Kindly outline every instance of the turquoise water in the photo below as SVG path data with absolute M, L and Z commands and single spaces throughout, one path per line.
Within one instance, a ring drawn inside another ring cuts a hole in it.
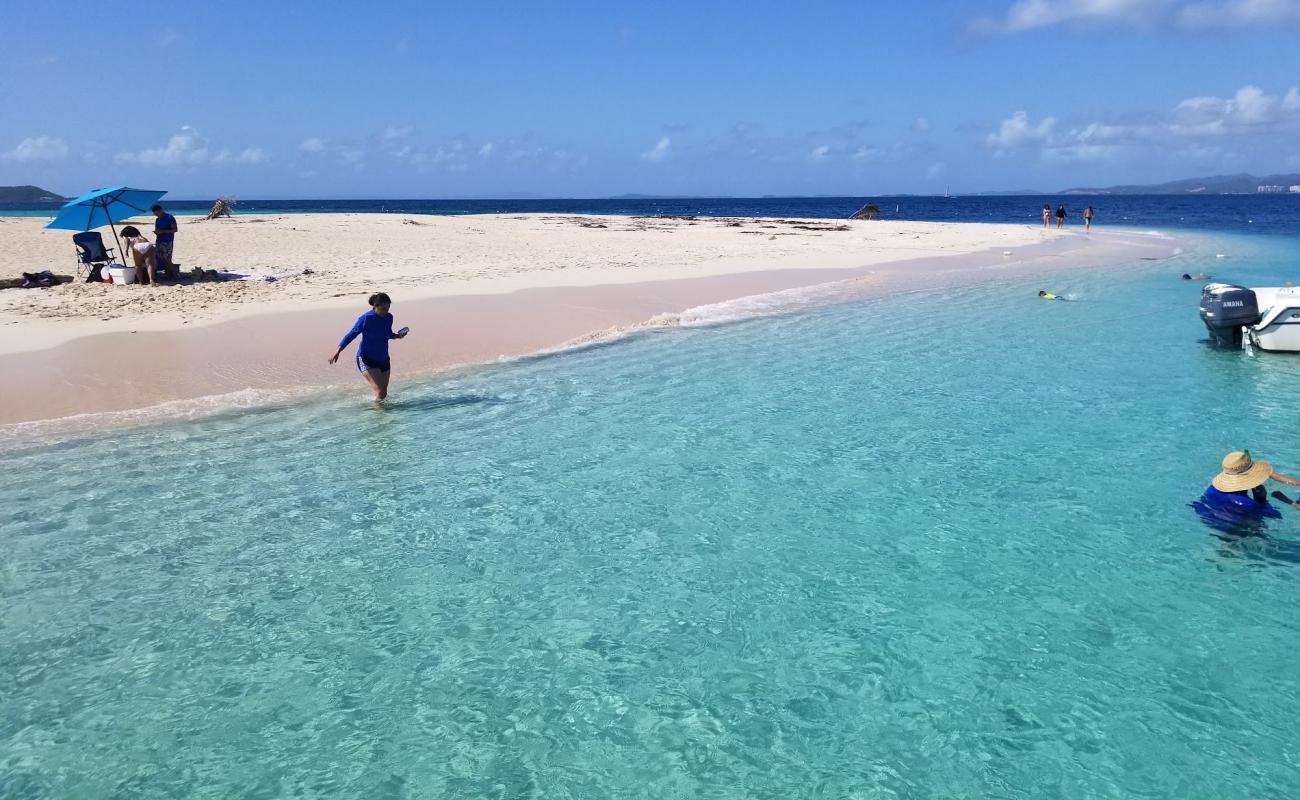
M 587 350 L 396 386 L 396 402 L 377 410 L 356 394 L 38 445 L 10 445 L 0 457 L 0 641 L 0 797 L 492 797 L 497 798 L 1194 797 L 1287 798 L 1300 794 L 1300 671 L 1295 662 L 1300 574 L 1300 513 L 1287 512 L 1269 539 L 1221 542 L 1188 509 L 1227 450 L 1246 446 L 1296 472 L 1300 358 L 1210 351 L 1195 311 L 1199 287 L 1175 277 L 1198 266 L 1249 283 L 1295 278 L 1294 241 L 1223 238 L 1171 263 L 868 300 L 737 324 L 665 331 Z M 1038 287 L 1071 294 L 1077 303 L 1039 302 Z

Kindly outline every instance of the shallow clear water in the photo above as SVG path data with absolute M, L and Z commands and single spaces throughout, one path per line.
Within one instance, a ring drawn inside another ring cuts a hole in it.
M 1198 288 L 1175 277 L 1199 266 L 1256 285 L 1296 276 L 1294 241 L 1222 238 L 1172 263 L 877 299 L 726 326 L 677 330 L 414 385 L 398 380 L 395 403 L 377 410 L 356 395 L 10 449 L 0 457 L 0 638 L 0 797 L 32 797 L 1063 797 L 1293 797 L 1300 793 L 1300 676 L 1295 663 L 1300 555 L 1300 513 L 1289 512 L 1263 541 L 1221 542 L 1188 509 L 1227 450 L 1246 446 L 1295 472 L 1300 358 L 1210 351 L 1195 313 Z M 1033 297 L 1040 285 L 1078 298 L 1054 304 Z

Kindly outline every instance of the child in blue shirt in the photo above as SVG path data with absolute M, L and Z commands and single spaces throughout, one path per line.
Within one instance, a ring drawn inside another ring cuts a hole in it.
M 375 391 L 377 402 L 386 399 L 391 370 L 391 364 L 388 351 L 388 340 L 404 338 L 408 332 L 407 327 L 393 333 L 393 318 L 390 313 L 391 299 L 383 292 L 370 295 L 369 302 L 371 310 L 360 316 L 351 329 L 342 339 L 335 354 L 330 357 L 329 364 L 336 363 L 341 353 L 358 335 L 361 339 L 356 358 L 358 369 Z

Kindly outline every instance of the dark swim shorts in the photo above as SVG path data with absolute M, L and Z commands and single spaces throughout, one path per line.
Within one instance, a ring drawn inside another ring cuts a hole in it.
M 366 358 L 358 353 L 357 356 L 357 366 L 359 371 L 363 373 L 370 369 L 377 369 L 382 372 L 389 372 L 392 361 L 388 360 L 380 361 Z

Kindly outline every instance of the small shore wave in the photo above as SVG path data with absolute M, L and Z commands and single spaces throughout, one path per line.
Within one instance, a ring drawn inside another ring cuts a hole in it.
M 159 421 L 171 423 L 206 419 L 232 413 L 242 413 L 290 407 L 306 399 L 326 396 L 335 387 L 304 386 L 270 390 L 249 388 L 233 392 L 167 401 L 138 408 L 98 412 L 90 412 L 49 419 L 0 424 L 0 449 L 36 443 L 47 445 L 82 437 L 100 430 L 129 428 Z

